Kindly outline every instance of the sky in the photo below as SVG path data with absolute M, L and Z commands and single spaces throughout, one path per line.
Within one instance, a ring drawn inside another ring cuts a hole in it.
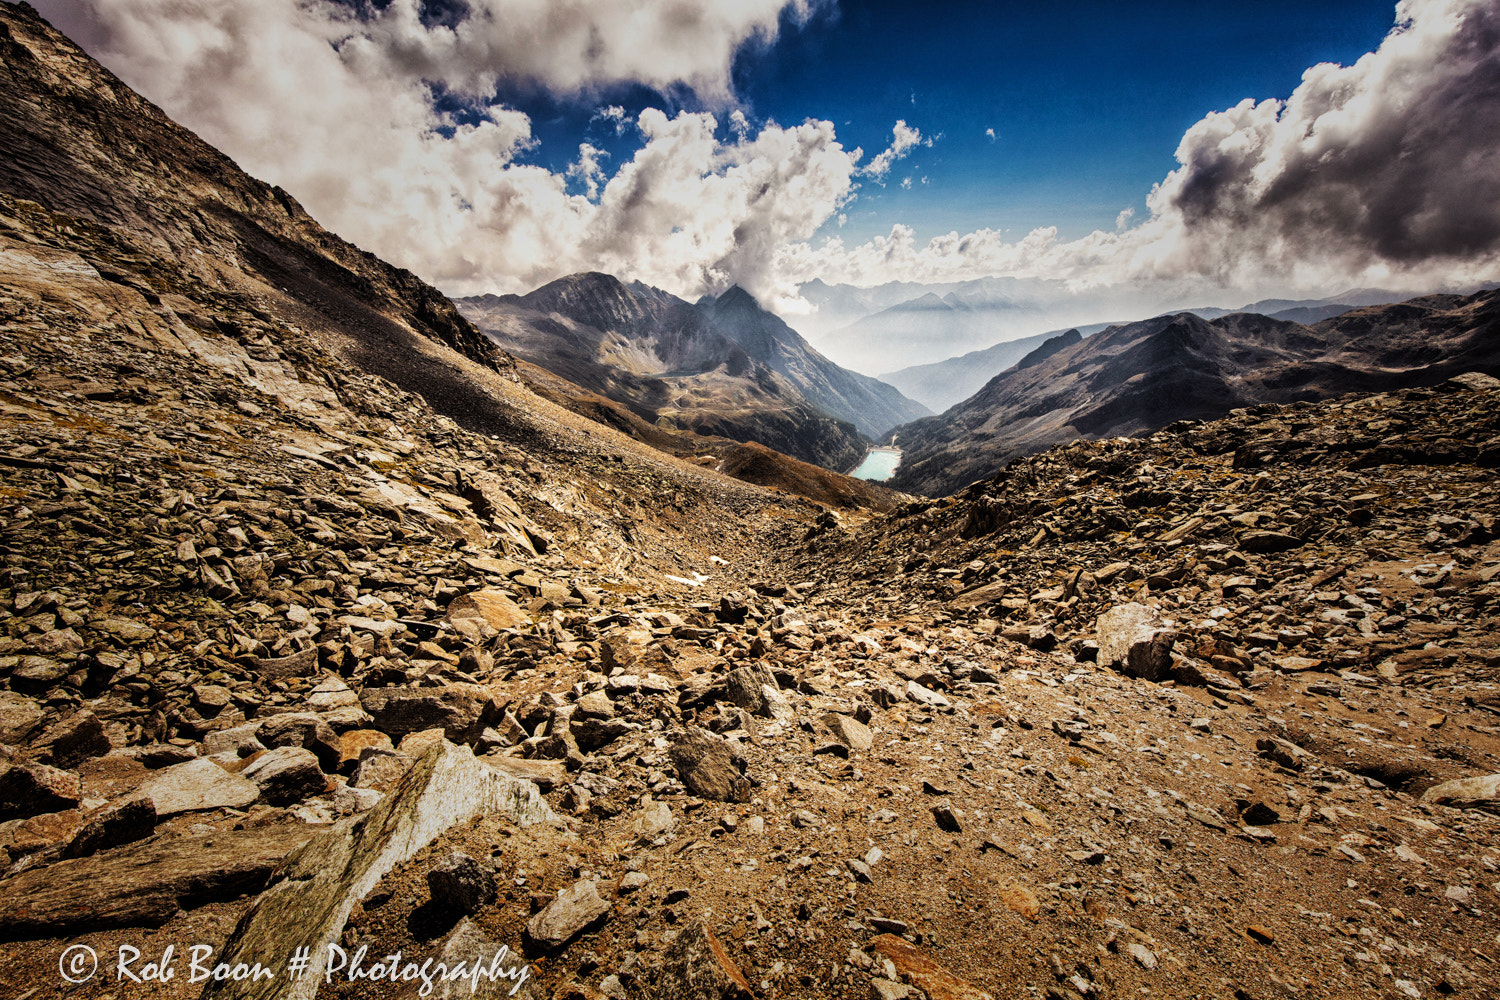
M 939 283 L 1003 276 L 1076 295 L 1101 309 L 1145 302 L 1235 305 L 1266 297 L 1317 298 L 1356 286 L 1426 291 L 1500 279 L 1500 6 L 1490 0 L 1139 2 L 919 4 L 820 0 L 35 0 L 41 12 L 139 91 L 261 178 L 284 186 L 325 226 L 455 294 L 525 291 L 575 270 L 604 270 L 691 298 L 739 284 L 797 325 L 818 326 L 802 286 L 813 279 L 869 287 L 892 281 Z

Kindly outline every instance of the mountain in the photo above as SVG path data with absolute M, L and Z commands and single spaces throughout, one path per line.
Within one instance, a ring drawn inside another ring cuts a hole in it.
M 1356 309 L 1309 326 L 1246 312 L 1208 320 L 1187 312 L 1109 328 L 1028 367 L 1015 366 L 990 380 L 973 396 L 942 414 L 895 429 L 904 457 L 889 485 L 910 492 L 941 496 L 992 473 L 1014 458 L 1075 437 L 1105 437 L 1146 433 L 1182 419 L 1211 419 L 1239 407 L 1264 403 L 1322 399 L 1354 390 L 1372 391 L 1431 384 L 1460 371 L 1500 371 L 1500 292 L 1488 291 L 1469 296 L 1433 295 L 1396 304 Z
M 1001 373 L 1034 346 L 1063 331 L 1057 330 L 1009 341 L 939 362 L 913 366 L 882 375 L 881 379 L 936 411 L 941 411 L 969 397 L 993 376 Z M 1235 313 L 1256 313 L 1307 325 L 1336 316 L 1358 307 L 1396 302 L 1414 296 L 1377 289 L 1352 289 L 1332 298 L 1313 300 L 1264 300 L 1238 308 L 1196 307 L 1173 311 L 1188 312 L 1205 319 L 1215 319 Z M 989 308 L 980 289 L 967 289 L 968 301 L 979 301 L 978 307 L 967 305 L 953 292 L 944 301 L 929 293 L 888 311 L 887 316 L 967 312 L 967 322 L 972 322 L 976 311 Z M 1095 323 L 1076 326 L 1085 337 L 1117 323 Z
M 714 300 L 700 303 L 699 308 L 721 330 L 745 348 L 753 356 L 792 382 L 814 405 L 839 418 L 853 423 L 869 437 L 878 437 L 893 426 L 931 413 L 926 407 L 905 397 L 899 390 L 875 378 L 852 372 L 832 362 L 777 316 L 761 308 L 752 296 L 736 285 Z
M 500 346 L 526 360 L 624 406 L 641 419 L 665 428 L 740 441 L 757 441 L 784 454 L 834 470 L 853 469 L 867 448 L 856 428 L 827 414 L 799 391 L 798 387 L 719 329 L 694 305 L 641 283 L 624 284 L 609 274 L 585 273 L 559 279 L 523 296 L 481 296 L 457 300 L 459 308 Z
M 1064 332 L 1059 330 L 1006 342 L 936 363 L 913 366 L 882 375 L 881 380 L 896 387 L 905 395 L 924 404 L 936 412 L 940 412 L 971 396 L 995 375 L 1005 370 L 1042 344 Z M 1081 336 L 1089 336 L 1106 328 L 1111 324 L 1099 323 L 1076 328 Z

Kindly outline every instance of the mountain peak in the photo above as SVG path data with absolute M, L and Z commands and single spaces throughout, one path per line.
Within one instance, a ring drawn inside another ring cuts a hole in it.
M 719 310 L 728 308 L 761 310 L 760 303 L 747 291 L 737 284 L 732 286 L 718 297 L 715 301 L 715 305 Z

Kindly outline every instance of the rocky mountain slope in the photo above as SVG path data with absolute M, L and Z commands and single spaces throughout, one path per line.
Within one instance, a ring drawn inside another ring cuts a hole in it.
M 794 383 L 807 398 L 828 413 L 855 424 L 863 433 L 877 439 L 893 426 L 930 414 L 926 407 L 908 398 L 888 383 L 840 367 L 818 352 L 799 334 L 778 317 L 762 308 L 747 292 L 735 286 L 716 299 L 699 302 L 699 308 L 713 323 L 753 355 Z
M 459 307 L 502 347 L 587 389 L 621 403 L 642 418 L 670 427 L 762 444 L 789 455 L 835 470 L 852 469 L 864 455 L 859 432 L 874 437 L 893 426 L 927 412 L 886 384 L 836 367 L 739 289 L 695 306 L 660 290 L 595 273 L 562 278 L 524 296 L 480 296 L 459 300 Z
M 852 469 L 864 454 L 865 444 L 855 427 L 837 421 L 812 405 L 797 389 L 706 322 L 688 302 L 638 283 L 628 286 L 608 274 L 590 273 L 562 278 L 524 296 L 480 296 L 459 300 L 459 306 L 499 346 L 625 408 L 637 417 L 667 430 L 760 442 L 783 453 L 836 470 Z
M 1078 436 L 1097 438 L 1144 433 L 1180 420 L 1217 417 L 1249 404 L 1328 398 L 1347 391 L 1430 385 L 1463 371 L 1500 372 L 1500 292 L 1491 290 L 1469 296 L 1435 295 L 1396 304 L 1357 309 L 1309 326 L 1253 314 L 1233 314 L 1208 321 L 1187 312 L 1111 328 L 1057 353 L 1041 364 L 1013 368 L 995 377 L 974 396 L 941 415 L 896 429 L 905 452 L 890 486 L 911 492 L 940 496 L 993 473 L 1011 459 Z
M 530 391 L 546 381 L 472 337 L 435 294 L 302 220 L 279 229 L 274 194 L 211 156 L 21 6 L 0 6 L 0 142 L 33 142 L 71 208 L 0 174 L 0 858 L 0 984 L 24 999 L 459 997 L 613 998 L 1394 997 L 1492 997 L 1500 953 L 1500 656 L 1497 652 L 1499 382 L 1474 374 L 1423 389 L 1272 406 L 1135 440 L 1079 441 L 1021 461 L 957 498 L 905 502 L 887 517 L 842 514 L 681 461 Z M 177 142 L 196 173 L 133 159 Z M 66 127 L 70 145 L 48 146 L 47 117 Z

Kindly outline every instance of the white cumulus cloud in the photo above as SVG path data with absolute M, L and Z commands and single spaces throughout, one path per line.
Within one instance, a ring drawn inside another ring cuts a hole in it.
M 883 182 L 895 162 L 905 157 L 914 148 L 920 145 L 932 146 L 932 139 L 924 140 L 918 129 L 908 126 L 905 120 L 898 120 L 893 129 L 893 139 L 892 144 L 876 156 L 861 172 L 877 182 Z
M 633 83 L 669 92 L 688 88 L 710 105 L 729 97 L 733 54 L 749 39 L 774 39 L 781 16 L 809 17 L 812 0 L 469 0 L 459 17 L 425 22 L 420 0 L 393 0 L 382 7 L 324 0 L 38 0 L 44 13 L 132 85 L 258 176 L 287 188 L 327 227 L 455 293 L 526 290 L 569 271 L 605 268 L 689 295 L 739 279 L 761 295 L 770 291 L 770 262 L 778 245 L 807 238 L 848 199 L 855 163 L 827 123 L 764 127 L 755 135 L 742 112 L 728 116 L 733 142 L 718 143 L 713 113 L 668 115 L 649 109 L 634 122 L 621 106 L 604 105 L 593 118 L 618 134 L 637 125 L 644 145 L 610 175 L 603 152 L 588 142 L 561 174 L 519 161 L 535 145 L 528 117 L 488 103 L 499 82 L 514 78 L 583 100 L 604 86 Z
M 867 286 L 893 280 L 941 282 L 995 275 L 1066 280 L 1078 288 L 1131 287 L 1143 282 L 1277 294 L 1299 289 L 1329 293 L 1357 284 L 1404 288 L 1456 286 L 1500 278 L 1500 7 L 1491 0 L 1403 0 L 1396 8 L 1396 24 L 1378 48 L 1349 66 L 1322 64 L 1309 68 L 1288 100 L 1249 101 L 1208 115 L 1188 130 L 1175 153 L 1180 165 L 1153 189 L 1147 200 L 1149 215 L 1132 228 L 1129 209 L 1117 218 L 1117 230 L 1062 243 L 1050 226 L 1009 241 L 995 229 L 948 233 L 921 244 L 905 225 L 853 247 L 838 239 L 781 248 L 777 270 L 788 281 L 820 278 Z

